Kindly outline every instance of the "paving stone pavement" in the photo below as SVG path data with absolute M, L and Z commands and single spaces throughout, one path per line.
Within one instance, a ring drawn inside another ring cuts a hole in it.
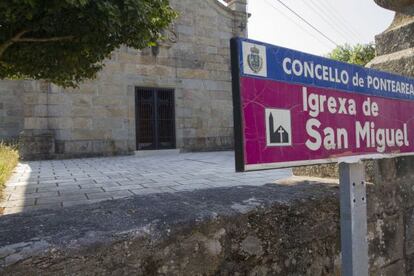
M 44 208 L 58 208 L 107 200 L 117 199 L 137 195 L 157 193 L 187 191 L 220 187 L 244 185 L 260 186 L 293 175 L 290 169 L 271 170 L 258 172 L 234 173 L 234 152 L 210 152 L 208 153 L 188 153 L 160 156 L 132 156 L 42 161 L 22 162 L 18 165 L 3 191 L 3 198 L 0 202 L 0 208 L 4 208 L 2 214 L 8 214 Z

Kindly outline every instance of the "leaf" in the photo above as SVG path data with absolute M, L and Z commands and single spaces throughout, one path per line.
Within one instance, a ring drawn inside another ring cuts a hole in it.
M 358 44 L 353 47 L 347 44 L 338 46 L 327 55 L 327 57 L 344 62 L 346 62 L 359 65 L 364 66 L 369 62 L 375 57 L 375 43 L 370 43 L 368 44 Z
M 13 0 L 2 0 L 0 4 L 0 48 L 22 30 L 31 30 L 25 34 L 23 38 L 32 38 L 32 42 L 14 42 L 0 57 L 0 78 L 10 78 L 18 76 L 22 78 L 43 79 L 64 86 L 75 86 L 83 80 L 95 77 L 97 72 L 102 68 L 104 59 L 120 46 L 125 45 L 139 49 L 154 45 L 164 29 L 173 21 L 177 14 L 169 5 L 168 0 Z M 70 40 L 36 42 L 35 39 L 43 39 L 69 36 L 74 38 Z

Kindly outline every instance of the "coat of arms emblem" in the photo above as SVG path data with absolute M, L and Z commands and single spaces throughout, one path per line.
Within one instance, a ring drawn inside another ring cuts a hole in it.
M 254 73 L 256 73 L 260 72 L 263 66 L 263 59 L 260 55 L 260 50 L 255 46 L 250 49 L 250 53 L 247 58 L 248 64 L 251 69 Z

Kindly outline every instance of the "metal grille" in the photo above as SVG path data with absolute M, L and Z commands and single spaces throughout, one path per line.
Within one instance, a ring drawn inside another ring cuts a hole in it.
M 136 90 L 136 119 L 137 141 L 137 150 L 163 149 L 170 149 L 175 148 L 175 136 L 174 91 L 170 89 L 160 89 L 138 88 Z

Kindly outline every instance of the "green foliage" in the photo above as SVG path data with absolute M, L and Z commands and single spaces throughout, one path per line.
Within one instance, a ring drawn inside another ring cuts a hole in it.
M 169 5 L 168 0 L 22 0 L 1 0 L 0 5 L 0 78 L 21 78 L 44 79 L 63 86 L 75 86 L 82 80 L 95 77 L 96 73 L 102 68 L 104 59 L 109 57 L 112 51 L 122 45 L 139 49 L 155 44 L 161 37 L 161 31 L 168 27 L 176 15 Z
M 352 47 L 348 44 L 336 47 L 332 52 L 327 55 L 329 58 L 353 64 L 364 66 L 375 57 L 375 45 L 372 43 L 368 44 L 358 44 Z
M 5 144 L 0 142 L 0 191 L 11 174 L 18 162 L 19 156 L 18 152 L 15 147 L 10 146 L 6 146 Z

